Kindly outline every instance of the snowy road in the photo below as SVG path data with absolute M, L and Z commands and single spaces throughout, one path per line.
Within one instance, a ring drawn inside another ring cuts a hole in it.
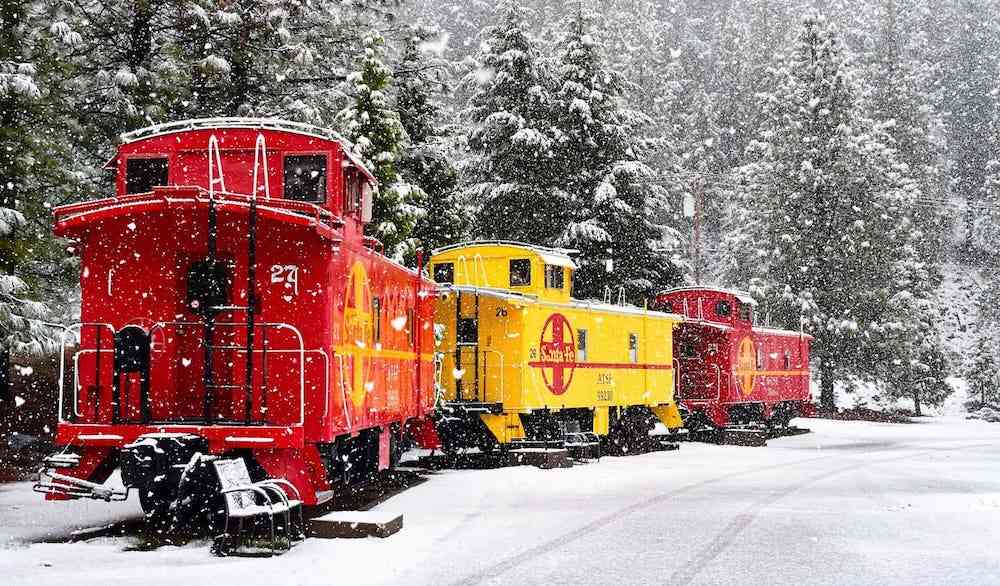
M 382 504 L 378 509 L 405 512 L 404 531 L 386 540 L 310 540 L 278 559 L 214 558 L 204 542 L 146 552 L 127 550 L 134 544 L 127 538 L 100 538 L 78 543 L 38 543 L 44 537 L 137 514 L 136 504 L 44 503 L 25 484 L 0 485 L 0 581 L 4 584 L 171 584 L 254 585 L 275 584 L 766 584 L 778 581 L 803 584 L 994 584 L 1000 582 L 1000 425 L 941 418 L 912 426 L 811 420 L 800 422 L 814 433 L 773 441 L 764 449 L 685 444 L 679 451 L 626 458 L 606 458 L 595 464 L 548 471 L 525 467 L 486 471 L 446 471 Z

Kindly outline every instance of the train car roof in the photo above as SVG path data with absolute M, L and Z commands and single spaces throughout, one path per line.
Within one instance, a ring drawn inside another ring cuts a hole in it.
M 309 124 L 273 118 L 235 117 L 217 117 L 188 119 L 153 125 L 120 134 L 121 146 L 161 136 L 189 131 L 223 129 L 250 129 L 280 131 L 336 142 L 342 145 L 344 156 L 365 174 L 373 184 L 377 186 L 377 180 L 361 161 L 350 152 L 353 143 L 334 130 Z M 106 169 L 117 160 L 117 154 L 105 165 Z
M 577 266 L 570 255 L 579 251 L 573 249 L 553 248 L 513 241 L 499 240 L 478 240 L 446 246 L 432 250 L 432 256 L 460 249 L 466 248 L 496 246 L 519 248 L 529 251 L 540 256 L 546 264 L 567 267 L 575 270 Z
M 731 295 L 737 298 L 740 302 L 755 306 L 758 304 L 750 293 L 744 291 L 710 286 L 689 286 L 670 289 L 659 292 L 658 295 L 662 295 L 681 292 L 693 292 L 704 291 L 721 293 Z
M 669 318 L 675 321 L 684 321 L 684 317 L 679 314 L 645 309 L 637 306 L 608 304 L 599 301 L 572 299 L 567 303 L 556 303 L 550 300 L 540 300 L 537 295 L 514 292 L 504 289 L 466 285 L 438 284 L 439 293 L 458 292 L 475 294 L 504 300 L 543 305 L 571 306 L 578 309 L 588 309 L 617 312 L 631 314 L 640 314 L 655 318 Z

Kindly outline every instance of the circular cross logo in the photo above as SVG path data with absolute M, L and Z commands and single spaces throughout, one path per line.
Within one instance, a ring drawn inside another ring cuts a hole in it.
M 353 404 L 358 407 L 363 406 L 371 373 L 372 360 L 366 358 L 371 355 L 373 339 L 372 316 L 372 296 L 367 273 L 363 264 L 358 261 L 353 264 L 350 272 L 345 293 L 345 302 L 342 339 L 343 351 L 351 360 L 350 394 Z
M 756 369 L 756 358 L 754 345 L 751 337 L 747 336 L 740 343 L 737 360 L 737 371 L 738 379 L 741 384 L 741 389 L 744 396 L 749 396 L 753 391 Z
M 548 389 L 555 395 L 561 395 L 567 390 L 572 380 L 576 362 L 576 350 L 574 333 L 568 321 L 563 315 L 557 313 L 551 315 L 544 324 L 540 342 L 540 356 L 543 378 Z

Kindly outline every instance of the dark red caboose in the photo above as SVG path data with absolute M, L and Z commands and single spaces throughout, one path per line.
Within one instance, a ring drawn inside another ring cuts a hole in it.
M 378 242 L 364 236 L 377 183 L 363 165 L 349 154 L 346 142 L 330 130 L 277 120 L 222 118 L 164 124 L 128 133 L 109 167 L 116 175 L 116 196 L 55 209 L 56 233 L 74 241 L 81 264 L 81 323 L 69 329 L 79 343 L 64 363 L 75 379 L 64 383 L 57 440 L 68 449 L 50 462 L 58 467 L 38 489 L 53 498 L 88 496 L 109 499 L 109 490 L 101 485 L 118 464 L 127 488 L 137 488 L 145 509 L 156 509 L 175 496 L 178 469 L 195 453 L 243 455 L 258 473 L 291 480 L 307 505 L 327 501 L 336 489 L 392 465 L 408 422 L 433 410 L 433 283 L 381 255 Z
M 667 291 L 657 295 L 655 308 L 683 315 L 687 319 L 674 330 L 674 360 L 678 373 L 677 394 L 687 426 L 692 429 L 707 424 L 718 428 L 754 423 L 785 425 L 792 417 L 811 414 L 809 364 L 809 347 L 812 337 L 800 332 L 754 326 L 755 301 L 749 294 L 714 288 L 689 287 Z

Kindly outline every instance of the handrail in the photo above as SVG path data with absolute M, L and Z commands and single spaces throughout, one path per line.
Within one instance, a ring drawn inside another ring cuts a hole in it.
M 473 258 L 473 270 L 477 273 L 476 277 L 482 276 L 482 286 L 488 288 L 490 287 L 488 276 L 485 265 L 485 262 L 481 254 L 477 253 Z
M 214 199 L 216 183 L 220 185 L 223 192 L 227 191 L 225 184 L 224 171 L 223 173 L 222 161 L 217 138 L 214 133 L 209 137 L 208 148 L 209 194 L 209 199 Z
M 353 421 L 348 408 L 348 399 L 346 389 L 346 382 L 344 378 L 344 356 L 341 354 L 337 354 L 336 357 L 340 363 L 339 374 L 342 402 L 345 419 L 345 423 L 347 424 L 349 430 L 353 429 Z
M 104 349 L 100 350 L 96 349 L 82 349 L 74 353 L 72 360 L 73 360 L 74 370 L 73 376 L 74 398 L 74 415 L 78 418 L 82 416 L 82 415 L 77 408 L 79 401 L 78 393 L 80 388 L 79 369 L 79 361 L 82 356 L 89 353 L 113 353 L 116 351 L 112 348 L 110 349 Z M 98 385 L 98 391 L 100 388 Z
M 713 363 L 712 365 L 716 370 L 717 374 L 716 395 L 716 401 L 718 402 L 721 398 L 721 369 L 718 364 Z
M 304 382 L 305 358 L 304 338 L 298 328 L 283 322 L 262 322 L 255 325 L 259 327 L 272 327 L 278 329 L 288 329 L 295 335 L 298 341 L 299 348 L 290 350 L 287 352 L 298 352 L 300 356 L 299 380 L 300 394 L 300 404 L 298 425 L 304 425 L 305 399 L 305 386 Z M 154 331 L 162 331 L 168 326 L 202 326 L 203 322 L 191 322 L 173 321 L 171 322 L 157 322 L 150 328 L 149 333 L 151 341 Z M 229 326 L 234 327 L 239 326 L 246 327 L 246 322 L 215 322 L 217 327 Z M 281 351 L 271 350 L 270 353 L 278 353 Z
M 120 208 L 134 204 L 142 204 L 156 199 L 167 203 L 193 202 L 198 203 L 207 202 L 214 197 L 217 205 L 243 205 L 253 199 L 251 195 L 223 190 L 210 191 L 200 186 L 169 186 L 155 188 L 151 191 L 143 193 L 109 197 L 60 206 L 53 210 L 56 221 L 110 205 Z M 334 220 L 340 224 L 344 222 L 329 210 L 312 203 L 278 198 L 272 198 L 261 207 L 284 213 L 284 208 L 313 216 L 318 216 L 326 221 Z
M 265 199 L 271 199 L 269 183 L 269 172 L 266 153 L 266 142 L 263 134 L 258 133 L 256 140 L 255 147 L 253 175 L 253 187 L 251 197 L 256 200 L 258 189 L 258 176 L 261 165 L 263 166 L 263 186 Z
M 63 415 L 64 392 L 65 380 L 65 363 L 66 337 L 62 336 L 60 342 L 59 398 L 59 402 L 57 418 L 57 423 L 64 423 L 65 419 Z M 73 332 L 73 330 L 82 330 L 84 326 L 103 327 L 108 328 L 112 334 L 112 345 L 113 343 L 113 337 L 116 331 L 113 325 L 109 323 L 99 322 L 79 322 L 68 326 L 60 324 L 50 323 L 45 323 L 46 326 L 61 328 L 64 334 Z M 74 398 L 73 411 L 75 417 L 80 417 L 79 409 L 78 390 L 77 386 L 74 381 L 73 400 Z M 80 333 L 74 336 L 74 342 L 79 341 L 80 337 Z M 76 376 L 76 368 L 74 368 L 74 376 Z

